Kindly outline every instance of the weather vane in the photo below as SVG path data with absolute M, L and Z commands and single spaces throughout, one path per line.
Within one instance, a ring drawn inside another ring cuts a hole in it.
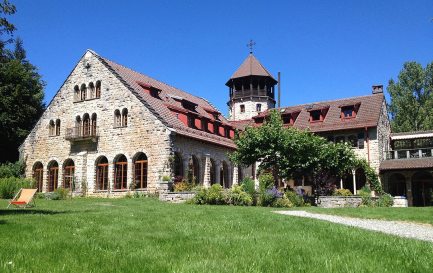
M 250 54 L 254 53 L 253 52 L 253 46 L 257 44 L 251 39 L 247 45 L 247 46 L 250 50 Z

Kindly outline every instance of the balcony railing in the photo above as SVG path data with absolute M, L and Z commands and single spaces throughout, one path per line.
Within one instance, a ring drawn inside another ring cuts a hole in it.
M 233 98 L 240 98 L 250 96 L 268 96 L 268 94 L 267 90 L 263 89 L 258 89 L 260 90 L 255 89 L 251 90 L 249 89 L 245 89 L 247 90 L 234 90 L 233 94 Z
M 80 126 L 76 127 L 68 128 L 66 130 L 65 139 L 67 140 L 74 141 L 91 139 L 95 141 L 98 138 L 99 134 L 98 132 L 99 130 L 97 126 L 88 126 L 86 127 Z
M 398 159 L 407 159 L 420 158 L 424 158 L 433 157 L 433 148 L 420 148 L 416 149 L 408 149 L 394 150 L 386 152 L 386 158 L 387 160 Z

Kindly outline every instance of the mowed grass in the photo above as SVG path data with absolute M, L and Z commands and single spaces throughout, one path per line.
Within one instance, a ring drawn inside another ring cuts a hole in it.
M 29 210 L 6 210 L 7 201 L 0 201 L 0 272 L 433 272 L 433 244 L 426 242 L 401 238 L 311 219 L 293 217 L 272 213 L 272 208 L 220 206 L 201 206 L 163 203 L 149 198 L 136 199 L 77 199 L 61 201 L 37 200 L 37 207 Z
M 367 207 L 359 208 L 335 208 L 331 209 L 325 208 L 312 207 L 308 208 L 296 208 L 300 210 L 305 210 L 309 212 L 316 213 L 328 214 L 351 217 L 362 218 L 374 219 L 389 220 L 411 222 L 428 224 L 433 225 L 433 207 L 418 207 L 396 208 L 371 208 Z

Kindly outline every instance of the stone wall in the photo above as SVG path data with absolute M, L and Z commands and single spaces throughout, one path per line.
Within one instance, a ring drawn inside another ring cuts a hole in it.
M 113 189 L 113 161 L 118 155 L 122 154 L 126 156 L 128 162 L 127 169 L 127 175 L 128 187 L 133 179 L 132 166 L 134 156 L 139 152 L 145 153 L 148 158 L 148 190 L 155 191 L 160 175 L 169 174 L 169 170 L 163 169 L 166 165 L 171 152 L 170 139 L 170 132 L 124 85 L 92 52 L 88 51 L 78 63 L 52 100 L 41 118 L 20 148 L 21 158 L 25 160 L 27 165 L 26 176 L 31 177 L 33 172 L 32 168 L 37 161 L 42 162 L 44 169 L 44 192 L 46 190 L 48 171 L 47 164 L 55 160 L 59 166 L 59 187 L 63 181 L 63 163 L 68 159 L 73 159 L 75 166 L 75 176 L 77 183 L 86 182 L 89 194 L 95 191 L 95 162 L 100 156 L 105 156 L 109 162 L 108 175 L 109 184 Z M 93 140 L 81 141 L 69 141 L 65 139 L 66 128 L 74 128 L 77 116 L 83 117 L 85 113 L 91 115 L 96 113 L 99 137 Z M 99 80 L 102 84 L 101 97 L 78 102 L 74 101 L 74 85 L 94 83 Z M 121 112 L 125 107 L 128 111 L 128 123 L 126 127 L 114 127 L 114 111 L 118 108 Z M 59 136 L 49 136 L 49 122 L 60 118 L 61 128 Z
M 159 200 L 172 203 L 181 203 L 185 202 L 190 199 L 192 199 L 195 195 L 197 193 L 191 192 L 174 192 L 170 193 L 164 193 L 159 195 Z
M 245 120 L 250 119 L 254 116 L 258 115 L 260 112 L 258 112 L 256 107 L 260 102 L 261 106 L 261 113 L 262 112 L 275 107 L 275 103 L 268 98 L 264 98 L 252 97 L 253 98 L 238 99 L 233 102 L 231 100 L 229 103 L 229 120 Z M 244 105 L 246 111 L 242 113 L 240 109 L 240 105 Z
M 323 208 L 330 208 L 349 207 L 358 207 L 360 206 L 362 202 L 362 198 L 358 196 L 319 196 L 317 203 L 317 206 Z

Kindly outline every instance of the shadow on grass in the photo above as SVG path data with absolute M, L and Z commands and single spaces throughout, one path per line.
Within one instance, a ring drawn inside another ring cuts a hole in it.
M 0 215 L 15 215 L 34 214 L 39 214 L 50 215 L 61 214 L 70 213 L 70 211 L 55 211 L 49 210 L 29 209 L 0 209 Z
M 0 225 L 5 224 L 6 224 L 6 221 L 2 220 L 0 220 Z

